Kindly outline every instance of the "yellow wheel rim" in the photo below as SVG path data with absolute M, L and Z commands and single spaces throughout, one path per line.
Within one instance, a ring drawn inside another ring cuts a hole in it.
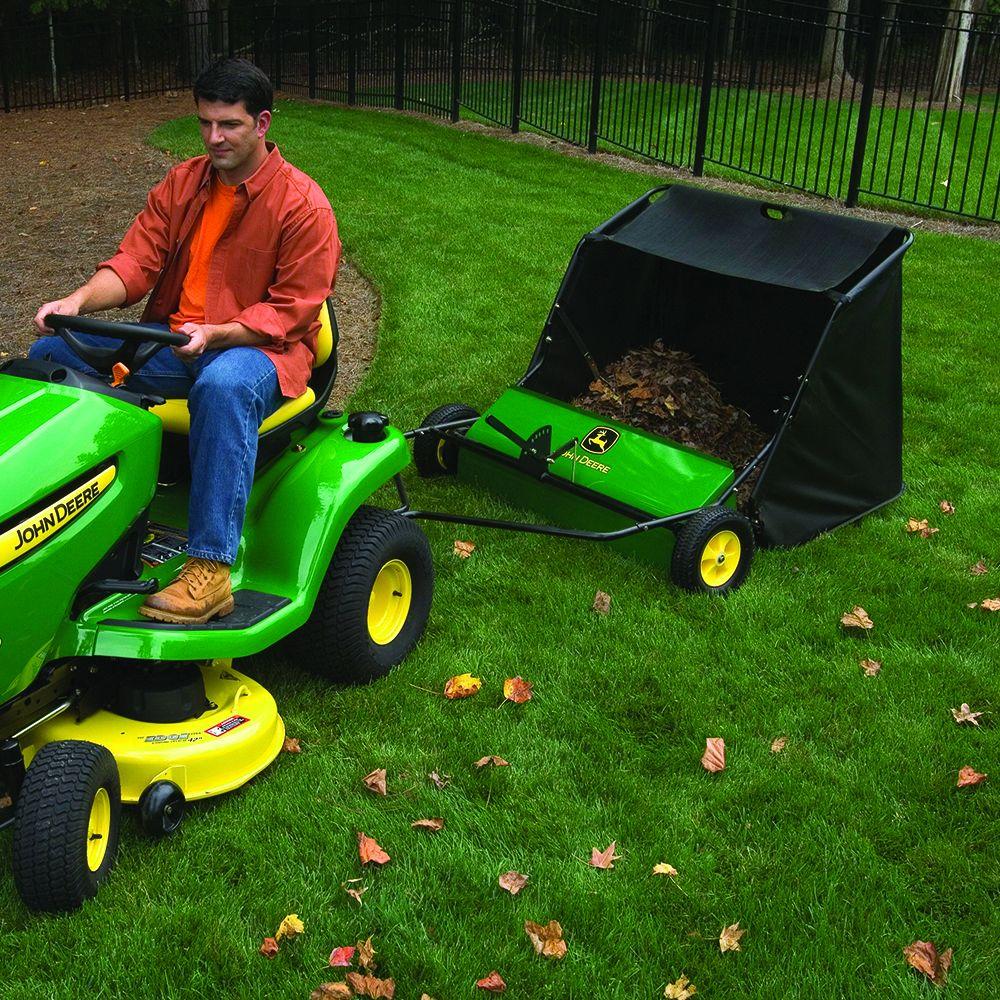
M 376 644 L 385 645 L 393 641 L 400 633 L 408 616 L 412 599 L 412 584 L 410 572 L 406 564 L 400 560 L 390 560 L 381 567 L 371 591 L 368 609 L 368 628 L 370 636 Z
M 92 804 L 88 825 L 87 838 L 87 861 L 89 869 L 94 873 L 99 870 L 106 856 L 111 827 L 111 806 L 110 799 L 106 788 L 99 788 Z
M 710 537 L 701 554 L 700 567 L 701 578 L 706 585 L 712 588 L 717 588 L 726 584 L 733 576 L 739 565 L 741 557 L 741 544 L 737 535 L 729 530 L 723 530 Z
M 442 438 L 437 442 L 436 453 L 437 461 L 441 469 L 447 471 L 448 467 L 445 456 L 446 439 Z

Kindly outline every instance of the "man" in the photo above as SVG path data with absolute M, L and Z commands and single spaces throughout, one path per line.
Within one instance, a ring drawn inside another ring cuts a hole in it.
M 192 476 L 189 510 L 188 560 L 176 580 L 149 598 L 139 610 L 147 617 L 173 623 L 200 624 L 234 609 L 229 572 L 237 554 L 256 459 L 258 427 L 283 401 L 304 393 L 314 358 L 320 306 L 332 288 L 340 251 L 335 218 L 326 196 L 312 179 L 286 162 L 266 136 L 271 120 L 272 86 L 264 73 L 244 59 L 224 59 L 209 67 L 196 81 L 193 91 L 206 154 L 176 165 L 155 188 L 113 257 L 101 263 L 89 281 L 69 295 L 42 305 L 34 319 L 38 334 L 53 333 L 45 324 L 47 314 L 77 315 L 133 304 L 151 292 L 142 316 L 143 323 L 164 325 L 189 337 L 187 345 L 161 350 L 125 384 L 131 389 L 188 398 L 191 421 L 189 445 Z M 50 359 L 95 374 L 56 336 L 44 336 L 32 346 L 29 357 Z

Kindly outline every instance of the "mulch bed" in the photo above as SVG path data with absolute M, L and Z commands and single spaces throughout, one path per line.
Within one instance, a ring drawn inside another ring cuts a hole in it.
M 0 211 L 0 258 L 3 262 L 3 295 L 0 299 L 0 357 L 25 354 L 34 338 L 32 319 L 40 304 L 69 293 L 89 278 L 97 263 L 113 255 L 122 236 L 144 204 L 148 192 L 176 160 L 144 142 L 158 124 L 193 112 L 191 95 L 186 93 L 76 108 L 57 108 L 0 115 L 0 176 L 4 177 Z M 338 405 L 353 391 L 374 355 L 380 302 L 369 281 L 343 260 L 336 284 L 335 304 L 341 336 L 338 377 L 330 403 Z M 136 320 L 142 311 L 140 305 L 108 315 L 111 319 Z
M 600 378 L 590 383 L 588 390 L 571 401 L 573 405 L 683 444 L 731 464 L 738 473 L 767 443 L 770 436 L 754 424 L 746 412 L 726 402 L 718 389 L 687 353 L 667 348 L 658 339 L 653 344 L 632 349 L 603 369 Z M 740 489 L 740 507 L 744 506 L 757 476 L 756 469 Z

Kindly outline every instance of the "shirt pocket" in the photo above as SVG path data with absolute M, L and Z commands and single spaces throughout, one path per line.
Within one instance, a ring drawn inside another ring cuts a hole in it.
M 278 252 L 277 246 L 260 248 L 239 245 L 232 248 L 227 256 L 226 270 L 227 282 L 230 286 L 241 307 L 245 308 L 263 300 L 269 288 L 275 281 Z

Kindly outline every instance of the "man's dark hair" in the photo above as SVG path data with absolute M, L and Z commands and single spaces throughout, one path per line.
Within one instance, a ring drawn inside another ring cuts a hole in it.
M 264 110 L 271 110 L 273 102 L 273 87 L 266 74 L 250 61 L 242 58 L 223 58 L 208 66 L 198 77 L 193 88 L 195 102 L 201 99 L 232 104 L 242 101 L 250 115 L 255 118 Z

